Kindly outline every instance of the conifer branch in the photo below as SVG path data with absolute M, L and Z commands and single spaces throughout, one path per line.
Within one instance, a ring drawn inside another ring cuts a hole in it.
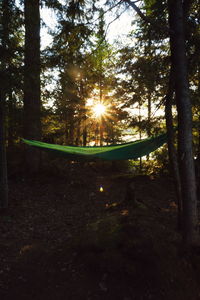
M 151 21 L 149 19 L 140 9 L 135 3 L 137 2 L 133 1 L 135 2 L 129 0 L 125 0 L 126 3 L 133 8 L 140 17 L 147 23 L 151 23 Z

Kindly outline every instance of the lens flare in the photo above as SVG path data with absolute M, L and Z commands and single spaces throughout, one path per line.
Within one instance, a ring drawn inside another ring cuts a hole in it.
M 104 104 L 100 103 L 96 104 L 93 108 L 93 111 L 96 118 L 97 116 L 97 118 L 102 116 L 105 115 L 106 111 L 106 106 Z
M 99 191 L 101 192 L 105 191 L 104 190 L 102 186 L 101 185 Z

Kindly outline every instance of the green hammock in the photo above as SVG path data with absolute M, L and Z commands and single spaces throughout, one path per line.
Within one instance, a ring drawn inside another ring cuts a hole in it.
M 167 134 L 165 133 L 157 136 L 123 144 L 119 145 L 114 145 L 98 147 L 88 147 L 66 146 L 52 144 L 31 140 L 23 139 L 23 142 L 31 146 L 37 147 L 43 150 L 50 151 L 53 153 L 61 155 L 71 160 L 84 160 L 93 161 L 101 159 L 104 160 L 120 160 L 135 159 L 149 154 L 154 151 L 165 143 L 167 142 Z

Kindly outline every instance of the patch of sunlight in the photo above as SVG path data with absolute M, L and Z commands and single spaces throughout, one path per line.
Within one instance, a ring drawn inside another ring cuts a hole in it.
M 33 249 L 33 245 L 27 245 L 23 246 L 20 250 L 20 255 L 22 255 L 29 251 Z
M 99 191 L 102 192 L 104 191 L 103 186 L 100 186 Z
M 129 211 L 126 209 L 125 209 L 121 211 L 121 215 L 125 216 L 129 215 Z

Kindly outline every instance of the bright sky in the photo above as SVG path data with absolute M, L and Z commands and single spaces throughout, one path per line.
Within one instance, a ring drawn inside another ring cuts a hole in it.
M 45 22 L 46 26 L 42 26 L 41 31 L 41 46 L 42 50 L 46 47 L 50 45 L 52 41 L 52 37 L 51 36 L 48 32 L 49 30 L 53 30 L 55 28 L 56 24 L 56 18 L 55 14 L 52 9 L 43 8 L 42 10 L 41 8 L 40 14 L 43 21 Z
M 108 25 L 107 38 L 111 44 L 112 43 L 116 40 L 119 42 L 120 41 L 124 43 L 128 42 L 126 35 L 133 29 L 133 26 L 131 25 L 132 21 L 135 16 L 135 12 L 131 9 L 123 12 L 123 14 L 117 19 L 113 22 L 112 22 L 116 17 L 115 11 L 107 12 L 105 15 L 105 20 L 107 25 L 110 23 L 109 27 Z M 42 10 L 41 8 L 41 17 L 47 26 L 47 27 L 42 26 L 41 35 L 41 48 L 43 49 L 48 46 L 52 42 L 52 38 L 50 34 L 48 33 L 49 29 L 52 30 L 55 28 L 56 24 L 56 16 L 52 9 L 43 8 Z M 102 1 L 103 3 L 106 1 Z

